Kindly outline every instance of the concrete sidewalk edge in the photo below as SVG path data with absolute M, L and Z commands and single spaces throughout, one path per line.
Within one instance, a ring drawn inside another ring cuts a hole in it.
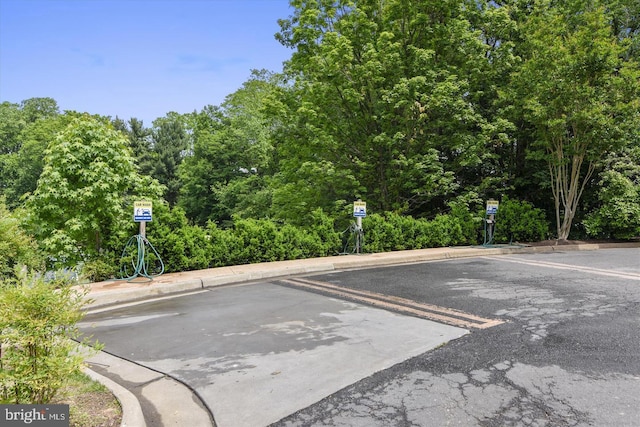
M 89 310 L 109 306 L 212 287 L 236 284 L 296 275 L 342 270 L 379 267 L 460 258 L 528 253 L 538 253 L 562 251 L 576 251 L 618 248 L 629 248 L 640 247 L 640 242 L 627 243 L 585 244 L 549 246 L 465 247 L 453 247 L 410 250 L 367 254 L 335 256 L 318 258 L 280 261 L 213 268 L 202 270 L 166 274 L 153 280 L 141 283 L 118 281 L 96 283 L 88 285 L 90 302 L 84 307 Z

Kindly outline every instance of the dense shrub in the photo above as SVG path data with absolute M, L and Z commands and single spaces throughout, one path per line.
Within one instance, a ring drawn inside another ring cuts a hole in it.
M 210 221 L 204 228 L 189 223 L 183 210 L 178 207 L 170 208 L 164 203 L 154 207 L 154 221 L 147 225 L 147 237 L 155 247 L 164 262 L 166 272 L 173 272 L 223 266 L 337 255 L 343 248 L 343 235 L 335 230 L 335 221 L 321 210 L 311 212 L 304 226 L 280 223 L 269 219 L 245 219 L 235 218 L 231 228 L 223 228 Z M 454 205 L 449 213 L 438 215 L 431 220 L 414 218 L 396 213 L 372 214 L 363 219 L 364 241 L 363 252 L 379 252 L 449 246 L 476 244 L 482 231 L 482 214 L 474 216 L 462 205 Z M 530 204 L 511 201 L 506 197 L 500 207 L 497 239 L 533 240 L 547 234 L 547 224 L 541 211 L 533 208 Z M 108 270 L 104 264 L 88 265 L 95 270 Z
M 236 264 L 242 264 L 283 260 L 285 252 L 282 235 L 273 221 L 265 220 L 241 219 L 234 222 L 233 232 L 238 240 L 239 246 L 235 248 L 234 257 Z
M 39 251 L 36 242 L 24 232 L 20 225 L 18 216 L 8 210 L 5 205 L 4 200 L 0 199 L 0 281 L 4 278 L 15 278 L 15 269 L 23 266 L 29 269 L 42 269 L 44 266 L 44 257 Z
M 183 209 L 179 207 L 170 208 L 165 204 L 154 204 L 154 220 L 147 224 L 147 237 L 149 241 L 158 252 L 164 263 L 166 272 L 173 272 L 208 268 L 212 265 L 213 257 L 213 250 L 206 230 L 195 225 L 189 224 Z
M 599 206 L 584 219 L 583 223 L 589 236 L 594 237 L 626 239 L 640 236 L 640 184 L 636 183 L 629 177 L 615 170 L 608 170 L 601 175 L 600 188 L 598 195 Z
M 412 230 L 409 230 L 412 221 L 403 219 L 400 215 L 393 213 L 389 213 L 382 215 L 375 213 L 368 216 L 362 220 L 362 228 L 364 231 L 364 252 L 385 252 L 403 249 L 410 249 L 414 242 L 407 241 L 407 237 L 412 236 Z
M 372 214 L 363 219 L 363 226 L 365 238 L 364 252 L 379 252 L 399 250 L 426 248 L 475 243 L 475 240 L 470 241 L 468 228 L 463 227 L 463 223 L 459 216 L 449 214 L 436 216 L 433 220 L 415 219 L 409 216 L 404 216 L 394 213 L 388 213 L 384 215 Z
M 78 352 L 77 343 L 69 338 L 79 338 L 79 332 L 76 324 L 83 315 L 81 310 L 85 299 L 85 293 L 77 290 L 67 276 L 47 283 L 40 276 L 23 274 L 17 281 L 0 281 L 0 343 L 2 344 L 0 354 L 0 404 L 43 404 L 48 402 L 71 375 L 79 371 L 82 366 L 84 356 Z
M 549 234 L 549 224 L 543 211 L 524 201 L 511 200 L 505 195 L 500 203 L 496 218 L 496 224 L 493 243 L 507 243 L 512 241 L 527 242 L 542 240 L 546 239 Z

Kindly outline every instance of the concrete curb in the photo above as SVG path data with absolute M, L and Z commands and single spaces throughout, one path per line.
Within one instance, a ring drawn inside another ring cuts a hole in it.
M 146 423 L 141 406 L 137 398 L 130 391 L 108 378 L 103 376 L 88 368 L 84 368 L 82 371 L 92 379 L 102 384 L 112 392 L 121 405 L 122 415 L 121 427 L 146 427 Z
M 640 247 L 640 242 L 629 243 L 585 244 L 531 247 L 533 246 L 483 247 L 456 247 L 410 250 L 380 253 L 337 256 L 297 260 L 281 261 L 214 268 L 180 273 L 172 273 L 157 278 L 150 282 L 128 284 L 128 286 L 117 290 L 108 287 L 113 285 L 104 285 L 98 289 L 92 288 L 89 297 L 91 301 L 85 308 L 92 309 L 196 290 L 206 288 L 303 274 L 363 268 L 370 268 L 460 258 L 528 253 L 538 253 L 564 251 L 580 251 L 617 248 L 629 248 Z

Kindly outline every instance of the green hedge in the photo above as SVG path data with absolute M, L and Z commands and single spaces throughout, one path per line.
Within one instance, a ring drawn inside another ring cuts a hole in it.
M 364 243 L 364 252 L 380 252 L 450 246 L 454 245 L 477 244 L 476 233 L 469 233 L 466 224 L 468 218 L 450 214 L 437 215 L 433 220 L 415 219 L 409 216 L 404 216 L 394 213 L 385 213 L 384 215 L 372 214 L 363 219 Z
M 147 224 L 147 236 L 165 263 L 165 272 L 175 272 L 223 266 L 337 255 L 344 249 L 342 241 L 346 236 L 336 231 L 336 222 L 320 209 L 311 213 L 304 227 L 286 224 L 267 219 L 234 219 L 231 228 L 223 228 L 214 223 L 208 223 L 206 227 L 200 227 L 189 223 L 183 210 L 179 207 L 169 208 L 165 203 L 154 207 L 154 221 Z M 462 245 L 473 245 L 481 242 L 483 212 L 472 214 L 465 205 L 454 205 L 448 213 L 438 215 L 432 219 L 417 219 L 395 213 L 371 214 L 363 219 L 364 243 L 362 250 L 369 253 Z M 513 201 L 505 197 L 501 203 L 497 218 L 497 226 L 494 242 L 527 241 L 545 238 L 548 233 L 548 225 L 543 213 L 526 202 Z
M 540 209 L 534 207 L 530 203 L 523 201 L 512 200 L 505 196 L 500 203 L 498 211 L 496 215 L 496 225 L 493 243 L 523 242 L 532 242 L 547 239 L 549 235 L 549 223 L 544 212 Z

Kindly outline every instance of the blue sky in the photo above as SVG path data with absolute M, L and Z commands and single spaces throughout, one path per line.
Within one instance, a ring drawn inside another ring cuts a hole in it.
M 50 97 L 56 100 L 61 110 L 73 110 L 129 119 L 136 116 L 149 126 L 154 119 L 172 111 L 185 113 L 200 109 L 209 104 L 218 105 L 246 81 L 252 69 L 282 70 L 282 62 L 290 58 L 292 51 L 279 44 L 273 36 L 279 29 L 277 19 L 287 19 L 292 12 L 286 0 L 0 0 L 0 101 L 18 102 L 33 97 Z

